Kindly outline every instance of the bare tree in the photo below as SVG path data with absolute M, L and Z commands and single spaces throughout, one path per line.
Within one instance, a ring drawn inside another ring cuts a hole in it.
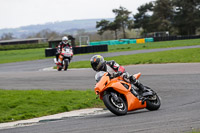
M 1 36 L 1 40 L 9 40 L 14 39 L 13 34 L 11 33 L 5 33 Z

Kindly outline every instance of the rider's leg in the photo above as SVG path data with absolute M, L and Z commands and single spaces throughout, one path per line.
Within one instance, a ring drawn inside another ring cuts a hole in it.
M 58 62 L 59 53 L 56 53 L 56 61 Z
M 133 76 L 131 75 L 129 79 L 132 84 L 136 86 L 139 90 L 144 91 L 144 86 L 138 81 L 140 80 L 138 80 Z
M 137 80 L 134 76 L 130 76 L 130 78 L 129 78 L 131 83 L 137 87 L 140 91 L 144 92 L 144 86 L 138 81 L 140 80 Z M 140 95 L 139 95 L 138 99 L 142 101 L 142 103 L 143 105 L 146 100 L 146 98 Z
M 144 86 L 138 81 L 140 80 L 138 80 L 132 75 L 130 76 L 128 72 L 124 72 L 126 73 L 122 73 L 124 74 L 122 75 L 124 80 L 127 82 L 129 82 L 134 85 L 140 90 L 143 92 L 144 90 Z M 134 95 L 138 97 L 138 99 L 142 101 L 142 104 L 144 104 L 145 98 L 143 96 L 139 95 L 138 94 L 138 93 L 133 90 L 130 91 L 134 94 L 132 95 Z

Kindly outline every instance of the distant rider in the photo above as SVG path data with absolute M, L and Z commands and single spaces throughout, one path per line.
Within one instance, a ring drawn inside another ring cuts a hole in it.
M 69 42 L 68 39 L 68 38 L 69 37 L 65 36 L 63 37 L 62 38 L 62 42 L 59 43 L 58 46 L 56 54 L 56 61 L 58 61 L 58 58 L 62 50 L 62 48 L 67 46 L 68 47 L 72 48 L 72 47 Z
M 104 58 L 100 55 L 95 55 L 90 59 L 91 65 L 93 69 L 94 70 L 98 72 L 99 71 L 104 71 L 109 73 L 111 78 L 116 78 L 114 77 L 122 76 L 125 81 L 130 83 L 134 85 L 139 89 L 142 91 L 144 91 L 144 87 L 133 75 L 129 75 L 128 72 L 126 72 L 124 67 L 122 66 L 121 66 L 113 60 L 111 61 L 104 61 Z

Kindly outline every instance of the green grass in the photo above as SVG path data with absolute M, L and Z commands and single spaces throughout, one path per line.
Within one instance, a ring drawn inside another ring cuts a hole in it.
M 108 46 L 109 52 L 113 52 L 126 51 L 135 50 L 148 49 L 163 48 L 176 47 L 185 46 L 200 45 L 200 39 L 191 39 L 187 40 L 183 40 L 169 41 L 153 42 L 146 43 L 142 44 L 134 44 L 118 45 L 110 45 Z
M 141 64 L 145 64 L 162 63 L 185 63 L 200 62 L 200 48 L 194 48 L 192 49 L 173 50 L 167 51 L 158 52 L 148 53 L 144 53 L 131 55 L 127 55 L 110 57 L 105 58 L 105 60 L 114 60 L 121 65 Z M 80 61 L 78 62 L 72 62 L 69 66 L 69 68 L 91 68 L 90 61 Z
M 0 52 L 0 64 L 5 63 L 15 62 L 24 61 L 35 60 L 42 59 L 46 59 L 45 54 L 45 48 L 40 48 L 36 49 L 29 49 L 17 50 L 1 51 Z
M 96 95 L 95 95 L 94 91 L 90 90 L 85 91 L 71 90 L 58 91 L 42 90 L 1 90 L 0 88 L 0 123 L 5 122 L 20 120 L 49 115 L 57 113 L 63 112 L 80 109 L 94 107 L 104 107 L 102 101 L 96 99 Z
M 196 130 L 194 128 L 192 132 L 187 132 L 190 133 L 200 133 L 200 130 Z

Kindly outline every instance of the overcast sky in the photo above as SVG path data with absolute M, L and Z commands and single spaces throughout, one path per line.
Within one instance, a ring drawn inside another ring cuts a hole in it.
M 116 9 L 122 6 L 129 10 L 133 14 L 137 13 L 137 8 L 141 5 L 149 2 L 153 0 L 0 0 L 0 29 L 5 28 L 13 28 L 34 24 L 43 24 L 49 22 L 63 21 L 70 20 L 84 19 L 103 18 L 114 18 L 114 14 L 111 9 Z

